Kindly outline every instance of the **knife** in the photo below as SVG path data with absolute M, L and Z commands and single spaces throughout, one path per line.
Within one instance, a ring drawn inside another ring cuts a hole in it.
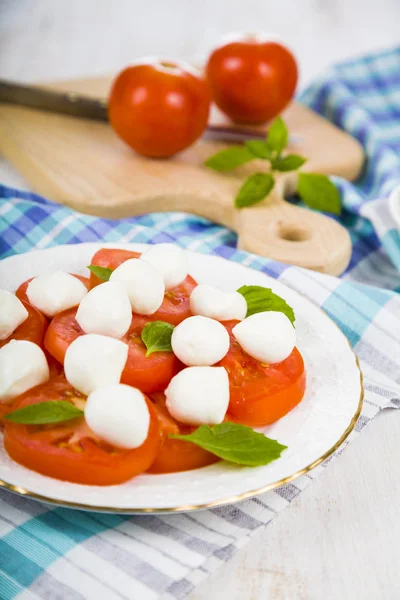
M 58 91 L 38 86 L 21 84 L 6 80 L 0 80 L 0 103 L 5 103 L 81 118 L 104 122 L 108 122 L 107 105 L 107 100 L 90 97 L 79 93 Z M 213 124 L 209 124 L 205 131 L 204 137 L 226 141 L 241 141 L 249 139 L 265 139 L 265 132 L 239 127 L 235 125 L 231 126 Z M 299 136 L 290 136 L 290 142 L 299 142 Z

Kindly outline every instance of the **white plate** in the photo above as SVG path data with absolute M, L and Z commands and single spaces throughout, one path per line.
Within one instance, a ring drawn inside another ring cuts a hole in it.
M 66 483 L 40 475 L 17 464 L 9 458 L 0 443 L 0 485 L 12 491 L 53 503 L 82 508 L 123 513 L 183 511 L 231 503 L 282 485 L 311 470 L 336 450 L 353 428 L 361 410 L 363 393 L 362 379 L 357 360 L 346 338 L 333 321 L 307 299 L 264 274 L 227 260 L 214 256 L 189 253 L 190 272 L 198 281 L 214 284 L 227 291 L 232 291 L 245 284 L 268 286 L 288 301 L 295 311 L 298 347 L 304 357 L 307 373 L 307 389 L 303 401 L 284 418 L 262 430 L 269 436 L 288 446 L 280 459 L 266 466 L 254 468 L 245 468 L 223 462 L 193 471 L 163 475 L 142 475 L 122 485 L 105 487 L 88 486 Z M 105 246 L 144 250 L 145 244 L 89 244 L 63 246 L 14 256 L 0 262 L 0 286 L 13 292 L 21 282 L 34 275 L 56 268 L 87 275 L 86 266 L 96 250 Z

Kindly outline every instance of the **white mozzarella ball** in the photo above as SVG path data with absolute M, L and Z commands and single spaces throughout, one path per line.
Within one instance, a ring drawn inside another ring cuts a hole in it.
M 229 400 L 229 381 L 227 372 L 224 367 L 199 366 L 186 368 L 173 377 L 165 392 L 166 396 L 166 405 L 171 415 L 177 420 L 183 423 L 194 425 L 208 424 L 209 425 L 218 424 L 223 421 L 228 408 Z
M 47 316 L 51 317 L 58 313 L 78 305 L 87 293 L 87 288 L 82 282 L 71 274 L 60 271 L 36 276 L 28 285 L 27 290 L 27 295 L 29 302 Z
M 166 290 L 172 289 L 184 281 L 188 274 L 188 261 L 186 252 L 181 248 L 173 244 L 165 243 L 161 243 L 153 246 L 142 255 L 141 259 L 149 263 L 163 276 Z
M 223 325 L 217 321 L 203 316 L 194 316 L 186 319 L 176 326 L 172 334 L 171 343 L 174 354 L 187 366 L 209 366 L 218 362 L 227 354 L 230 343 L 229 334 Z
M 247 309 L 247 304 L 245 298 L 239 292 L 225 292 L 219 289 L 206 284 L 200 284 L 192 290 L 190 298 L 190 308 L 193 315 L 200 315 L 221 321 L 236 320 L 242 320 L 246 317 Z
M 239 344 L 249 355 L 265 364 L 272 364 L 281 362 L 289 356 L 294 348 L 296 343 L 296 335 L 295 330 L 287 316 L 280 312 L 270 311 L 255 314 L 245 319 L 234 327 L 232 331 Z
M 30 389 L 49 380 L 49 369 L 45 355 L 42 349 L 37 345 L 32 342 L 23 340 L 12 340 L 0 349 L 0 403 L 10 404 L 13 399 Z
M 85 333 L 96 333 L 116 338 L 122 337 L 128 330 L 131 324 L 132 318 L 132 309 L 128 295 L 123 285 L 118 282 L 113 282 L 109 281 L 95 287 L 84 297 L 79 306 L 75 317 L 77 322 Z
M 146 262 L 140 259 L 133 258 L 126 261 L 114 270 L 110 277 L 110 281 L 116 282 L 121 282 L 128 294 L 133 311 L 140 314 L 150 315 L 156 312 L 162 304 L 164 298 L 165 288 L 163 277 L 156 269 Z
M 87 334 L 77 338 L 68 346 L 65 356 L 64 365 L 65 375 L 69 383 L 77 390 L 87 396 L 96 389 L 113 384 L 119 383 L 128 355 L 128 345 L 121 341 L 113 338 L 95 334 Z
M 0 340 L 6 340 L 15 330 L 18 327 L 28 318 L 28 312 L 20 300 L 13 294 L 5 290 L 0 290 Z
M 93 432 L 107 442 L 120 448 L 133 449 L 142 445 L 147 438 L 150 424 L 150 414 L 145 398 L 140 390 L 123 384 L 114 384 L 93 391 L 88 397 L 85 408 L 85 418 L 88 425 Z

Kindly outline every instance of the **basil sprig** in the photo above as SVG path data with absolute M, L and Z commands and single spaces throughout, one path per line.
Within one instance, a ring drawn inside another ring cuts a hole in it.
M 103 281 L 109 281 L 111 275 L 113 271 L 113 269 L 108 268 L 99 266 L 97 265 L 88 265 L 87 268 L 96 276 Z
M 293 309 L 287 303 L 283 298 L 272 292 L 271 289 L 260 286 L 251 286 L 245 285 L 237 290 L 245 299 L 247 304 L 247 311 L 246 318 L 254 314 L 266 311 L 275 311 L 284 313 L 289 319 L 294 326 L 295 318 Z
M 80 417 L 84 416 L 84 411 L 77 408 L 71 403 L 66 401 L 59 400 L 57 401 L 41 402 L 23 407 L 7 414 L 4 419 L 13 423 L 29 425 L 41 425 L 57 423 L 71 420 Z
M 261 433 L 256 432 L 250 427 L 235 423 L 225 422 L 220 424 L 212 426 L 203 425 L 199 427 L 192 433 L 185 435 L 171 435 L 168 437 L 186 441 L 201 447 L 222 459 L 238 464 L 248 466 L 258 466 L 265 465 L 279 458 L 281 454 L 287 447 L 265 436 Z
M 174 328 L 174 326 L 164 321 L 153 321 L 155 322 L 150 322 L 142 329 L 141 338 L 147 349 L 146 357 L 150 356 L 152 353 L 165 351 L 172 352 L 171 339 Z
M 269 164 L 268 172 L 258 172 L 250 175 L 239 189 L 234 200 L 236 208 L 245 208 L 258 203 L 268 197 L 275 185 L 274 173 L 294 171 L 298 169 L 306 162 L 306 158 L 296 154 L 282 154 L 288 145 L 289 133 L 283 118 L 277 117 L 270 126 L 265 140 L 249 140 L 242 146 L 233 146 L 217 153 L 206 160 L 204 164 L 208 167 L 220 172 L 224 172 L 234 169 L 255 159 L 266 160 Z M 297 193 L 307 206 L 311 208 L 337 214 L 341 213 L 341 201 L 339 191 L 329 178 L 325 175 L 300 172 L 298 180 Z

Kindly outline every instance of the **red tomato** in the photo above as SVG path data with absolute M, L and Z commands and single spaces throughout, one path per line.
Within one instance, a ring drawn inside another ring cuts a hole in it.
M 145 393 L 151 393 L 165 389 L 174 375 L 182 368 L 182 364 L 172 352 L 155 352 L 146 358 L 146 348 L 140 337 L 141 331 L 149 321 L 148 317 L 134 314 L 130 328 L 121 341 L 126 342 L 129 347 L 127 361 L 121 377 L 121 382 L 138 388 Z M 71 342 L 84 333 L 75 319 L 77 309 L 73 308 L 56 315 L 50 323 L 45 336 L 44 343 L 46 349 L 58 362 L 63 364 L 66 351 Z
M 129 259 L 141 257 L 141 253 L 120 249 L 114 249 L 102 248 L 93 255 L 91 264 L 114 270 L 124 262 Z M 98 278 L 92 271 L 90 274 L 90 289 L 104 282 L 102 279 Z
M 166 293 L 162 304 L 158 311 L 149 317 L 147 317 L 148 321 L 160 320 L 171 323 L 173 325 L 177 325 L 191 315 L 190 310 L 190 295 L 197 283 L 189 274 L 182 283 Z M 142 255 L 136 252 L 124 250 L 103 248 L 97 252 L 93 256 L 91 264 L 106 268 L 115 269 L 128 259 L 133 258 L 138 258 Z M 91 272 L 90 281 L 91 288 L 103 282 Z
M 139 448 L 128 450 L 119 449 L 105 442 L 90 430 L 83 417 L 59 424 L 31 426 L 17 424 L 5 422 L 4 440 L 5 448 L 12 459 L 28 468 L 48 476 L 67 481 L 91 485 L 112 485 L 122 483 L 147 470 L 157 455 L 160 443 L 159 427 L 155 409 L 150 401 L 146 399 L 150 411 L 151 419 L 148 437 Z M 13 410 L 41 402 L 47 402 L 55 400 L 65 400 L 83 408 L 85 400 L 66 382 L 65 378 L 61 376 L 31 390 L 20 396 L 13 404 Z
M 289 357 L 280 363 L 269 365 L 264 365 L 244 352 L 235 339 L 231 332 L 237 321 L 224 322 L 231 338 L 230 348 L 227 355 L 217 364 L 226 368 L 229 377 L 230 387 L 230 400 L 227 418 L 231 417 L 237 422 L 252 426 L 263 426 L 274 422 L 284 416 L 302 400 L 305 390 L 306 378 L 303 360 L 299 351 L 295 348 Z
M 197 428 L 195 427 L 183 424 L 176 421 L 169 413 L 165 405 L 165 397 L 163 393 L 151 396 L 155 406 L 160 426 L 161 446 L 157 457 L 147 472 L 154 473 L 167 473 L 190 470 L 209 465 L 219 460 L 216 456 L 201 448 L 188 442 L 169 438 L 169 434 L 188 434 Z
M 194 143 L 201 135 L 206 127 L 208 121 L 210 102 L 208 86 L 198 73 L 190 67 L 181 63 L 154 59 L 142 64 L 136 64 L 127 68 L 119 74 L 113 84 L 108 102 L 108 112 L 109 120 L 117 135 L 137 152 L 150 157 L 168 157 L 173 155 Z
M 21 301 L 28 312 L 28 318 L 18 327 L 14 331 L 9 337 L 4 340 L 0 340 L 0 348 L 12 340 L 28 340 L 38 345 L 42 345 L 43 336 L 47 322 L 44 316 L 37 309 L 26 302 Z
M 237 122 L 254 124 L 261 123 L 271 120 L 283 110 L 294 95 L 298 76 L 297 64 L 293 55 L 288 49 L 278 43 L 253 37 L 245 37 L 219 47 L 210 55 L 206 69 L 207 77 L 213 99 L 219 108 L 233 120 Z
M 21 301 L 29 303 L 29 300 L 26 293 L 28 285 L 33 278 L 33 277 L 27 280 L 20 285 L 16 291 L 15 294 Z M 88 278 L 75 274 L 73 274 L 76 278 L 80 280 L 86 287 L 89 291 L 90 287 L 90 282 Z

